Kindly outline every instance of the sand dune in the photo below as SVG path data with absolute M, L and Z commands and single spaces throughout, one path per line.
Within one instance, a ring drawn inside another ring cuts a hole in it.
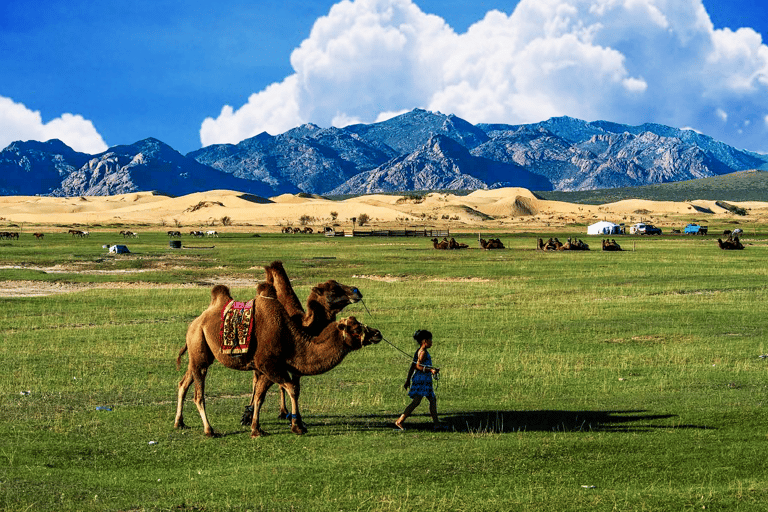
M 177 197 L 172 197 L 145 192 L 103 197 L 52 198 L 48 197 L 0 196 L 0 224 L 21 224 L 46 226 L 131 224 L 144 225 L 193 227 L 230 224 L 232 230 L 248 226 L 266 231 L 278 231 L 283 227 L 304 224 L 315 226 L 338 224 L 342 226 L 351 225 L 351 219 L 366 214 L 370 219 L 369 225 L 391 229 L 408 225 L 477 229 L 506 229 L 565 226 L 573 223 L 588 224 L 597 219 L 629 224 L 642 220 L 662 225 L 679 225 L 689 218 L 703 221 L 725 219 L 734 215 L 711 201 L 672 202 L 666 201 L 626 200 L 604 205 L 583 205 L 538 199 L 528 190 L 519 188 L 479 190 L 464 196 L 435 192 L 422 197 L 377 194 L 338 201 L 333 201 L 316 196 L 286 194 L 268 199 L 228 190 L 216 190 Z M 741 223 L 768 221 L 768 202 L 731 203 L 748 210 L 748 216 L 737 218 Z

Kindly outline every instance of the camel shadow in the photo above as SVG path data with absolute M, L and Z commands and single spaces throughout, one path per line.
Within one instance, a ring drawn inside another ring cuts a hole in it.
M 650 414 L 643 410 L 604 411 L 535 410 L 537 411 L 483 411 L 447 412 L 439 414 L 443 431 L 470 433 L 494 433 L 537 432 L 650 432 L 658 430 L 700 429 L 710 429 L 714 427 L 664 422 L 658 421 L 678 417 L 673 414 Z M 367 415 L 363 416 L 326 416 L 320 419 L 303 418 L 308 425 L 333 425 L 362 430 L 381 430 L 394 428 L 395 415 Z M 433 425 L 427 413 L 413 415 L 406 423 L 406 430 L 423 431 L 433 431 Z

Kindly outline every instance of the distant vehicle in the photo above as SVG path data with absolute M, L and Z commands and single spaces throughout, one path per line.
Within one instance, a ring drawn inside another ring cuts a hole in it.
M 699 234 L 702 235 L 706 235 L 708 230 L 708 226 L 701 226 L 697 224 L 688 224 L 684 230 L 684 234 L 690 234 L 695 235 Z
M 643 223 L 638 223 L 630 227 L 630 234 L 649 235 L 661 235 L 663 230 L 651 224 Z

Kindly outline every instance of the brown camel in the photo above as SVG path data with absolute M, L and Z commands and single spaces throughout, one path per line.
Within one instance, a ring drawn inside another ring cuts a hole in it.
M 543 239 L 539 238 L 537 241 L 537 250 L 548 251 L 553 251 L 557 250 L 557 246 L 555 240 L 551 238 L 544 244 Z
M 455 242 L 457 241 L 452 237 L 448 242 L 449 246 L 448 248 L 451 249 L 464 249 L 469 247 L 467 244 Z
M 330 280 L 313 287 L 307 299 L 306 312 L 294 291 L 281 261 L 275 261 L 265 267 L 266 283 L 273 285 L 276 290 L 277 298 L 289 314 L 303 329 L 309 336 L 317 336 L 330 322 L 335 321 L 337 314 L 350 304 L 359 302 L 363 297 L 359 289 L 342 284 L 334 280 Z
M 614 240 L 609 240 L 603 239 L 602 242 L 602 250 L 605 251 L 623 251 L 623 250 L 618 243 Z
M 732 239 L 727 239 L 726 241 L 722 241 L 719 237 L 717 240 L 720 249 L 727 250 L 743 250 L 744 247 L 739 240 L 737 236 Z
M 479 241 L 481 247 L 486 250 L 499 249 L 505 249 L 504 245 L 499 238 L 493 239 L 485 240 L 481 238 Z
M 184 352 L 189 351 L 188 368 L 178 387 L 178 398 L 175 428 L 185 428 L 183 417 L 183 402 L 189 387 L 194 382 L 194 401 L 202 420 L 206 436 L 216 435 L 206 416 L 204 390 L 208 367 L 216 360 L 229 368 L 241 371 L 254 371 L 259 377 L 254 393 L 255 409 L 251 425 L 251 436 L 256 437 L 267 434 L 259 426 L 259 413 L 266 392 L 275 383 L 285 389 L 291 397 L 292 415 L 291 431 L 299 435 L 307 432 L 299 414 L 300 377 L 307 375 L 317 375 L 327 372 L 339 364 L 349 352 L 382 341 L 381 333 L 360 323 L 353 316 L 330 324 L 317 337 L 311 337 L 301 331 L 277 299 L 277 293 L 273 285 L 262 283 L 256 288 L 258 293 L 253 306 L 254 325 L 247 353 L 237 356 L 223 354 L 220 346 L 221 312 L 232 299 L 228 288 L 222 284 L 212 288 L 210 306 L 188 327 L 186 342 L 177 359 L 177 368 Z
M 430 239 L 433 243 L 433 248 L 441 250 L 445 250 L 449 248 L 449 242 L 445 241 L 446 240 L 442 241 L 439 242 L 437 238 Z
M 342 311 L 348 305 L 362 300 L 362 294 L 357 288 L 341 284 L 334 280 L 330 280 L 313 287 L 307 300 L 306 312 L 294 291 L 281 261 L 275 261 L 265 267 L 266 283 L 275 286 L 278 301 L 282 304 L 289 316 L 301 329 L 306 334 L 310 336 L 317 336 L 332 322 L 336 320 L 336 315 Z M 284 388 L 280 388 L 280 406 L 279 419 L 287 418 L 288 413 Z M 242 418 L 242 423 L 246 425 L 251 423 L 254 405 L 252 400 L 246 408 Z M 258 379 L 258 374 L 254 373 L 253 385 L 255 389 Z
M 589 250 L 589 246 L 584 242 L 577 239 L 573 240 L 569 237 L 564 245 L 563 243 L 556 249 L 562 251 L 585 250 Z

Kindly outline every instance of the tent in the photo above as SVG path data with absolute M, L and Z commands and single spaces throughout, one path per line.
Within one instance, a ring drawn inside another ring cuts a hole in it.
M 126 245 L 114 245 L 109 248 L 109 253 L 113 253 L 120 254 L 130 253 Z
M 611 222 L 605 221 L 601 221 L 588 226 L 587 233 L 589 235 L 601 235 L 622 234 L 622 229 L 620 225 Z

